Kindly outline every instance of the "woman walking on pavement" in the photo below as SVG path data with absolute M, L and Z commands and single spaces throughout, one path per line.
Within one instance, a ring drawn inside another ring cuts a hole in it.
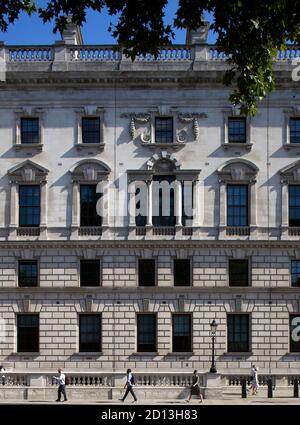
M 203 401 L 203 399 L 199 385 L 199 380 L 198 371 L 196 370 L 195 369 L 193 375 L 192 380 L 192 384 L 190 388 L 190 394 L 188 400 L 187 398 L 187 402 L 189 402 L 192 396 L 195 395 L 199 397 L 201 404 Z

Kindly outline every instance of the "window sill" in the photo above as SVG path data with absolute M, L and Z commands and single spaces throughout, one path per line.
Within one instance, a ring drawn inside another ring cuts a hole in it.
M 237 357 L 235 356 L 242 357 L 240 356 L 248 357 L 253 355 L 253 354 L 252 350 L 251 352 L 225 352 L 224 351 L 223 356 L 232 357 Z
M 42 151 L 44 145 L 39 143 L 33 143 L 23 144 L 19 143 L 14 145 L 14 149 L 17 151 L 23 150 L 34 149 L 39 150 L 37 151 Z
M 180 148 L 185 146 L 187 144 L 184 142 L 179 142 L 167 143 L 163 143 L 147 142 L 143 141 L 141 142 L 142 146 L 143 146 L 155 149 L 155 148 L 159 148 L 166 149 L 170 148 L 175 150 L 180 149 Z
M 35 357 L 40 355 L 42 353 L 38 352 L 15 352 L 11 354 L 14 356 L 26 357 L 30 356 Z
M 168 356 L 178 356 L 182 357 L 183 356 L 190 357 L 194 355 L 196 353 L 192 352 L 171 352 L 166 355 Z
M 98 357 L 103 355 L 103 354 L 102 350 L 101 352 L 76 352 L 72 355 L 74 356 L 89 357 Z
M 240 148 L 245 149 L 249 151 L 252 149 L 253 143 L 248 143 L 242 142 L 238 143 L 230 142 L 225 142 L 227 143 L 223 143 L 222 146 L 225 150 L 229 148 Z
M 290 149 L 299 148 L 300 150 L 300 143 L 287 143 L 283 145 L 284 149 L 288 150 Z
M 134 356 L 157 356 L 158 354 L 158 352 L 136 352 L 131 354 Z
M 75 148 L 80 151 L 80 150 L 89 149 L 103 150 L 105 145 L 104 143 L 77 143 L 76 145 L 75 143 Z

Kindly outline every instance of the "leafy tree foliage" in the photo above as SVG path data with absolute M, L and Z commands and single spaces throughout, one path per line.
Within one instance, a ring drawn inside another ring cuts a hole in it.
M 300 0 L 233 0 L 229 1 L 211 0 L 179 0 L 179 6 L 174 21 L 174 27 L 195 29 L 201 25 L 203 13 L 208 12 L 214 17 L 210 28 L 216 33 L 218 49 L 227 55 L 227 60 L 230 66 L 224 77 L 224 84 L 234 86 L 233 92 L 230 97 L 232 103 L 240 106 L 242 113 L 255 114 L 257 101 L 264 98 L 275 86 L 273 67 L 273 60 L 279 49 L 284 49 L 288 43 L 293 44 L 300 43 Z M 174 34 L 171 26 L 165 24 L 164 19 L 165 14 L 164 10 L 168 0 L 48 0 L 46 7 L 38 7 L 32 0 L 7 0 L 0 3 L 0 30 L 6 31 L 9 24 L 14 22 L 22 12 L 32 13 L 36 11 L 45 23 L 54 20 L 54 31 L 63 31 L 67 23 L 67 16 L 72 16 L 72 21 L 81 24 L 85 22 L 86 14 L 89 9 L 100 12 L 106 7 L 111 16 L 117 15 L 117 24 L 109 28 L 118 43 L 124 46 L 126 52 L 133 60 L 136 55 L 148 52 L 157 55 L 159 46 L 170 44 Z

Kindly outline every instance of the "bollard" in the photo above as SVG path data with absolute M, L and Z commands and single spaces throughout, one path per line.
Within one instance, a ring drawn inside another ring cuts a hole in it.
M 247 394 L 246 383 L 246 379 L 242 379 L 241 383 L 242 385 L 242 398 L 247 398 Z
M 273 388 L 272 379 L 268 379 L 267 383 L 268 389 L 268 398 L 273 398 Z
M 298 398 L 299 396 L 299 388 L 298 381 L 299 380 L 295 379 L 293 385 L 294 383 L 294 398 Z

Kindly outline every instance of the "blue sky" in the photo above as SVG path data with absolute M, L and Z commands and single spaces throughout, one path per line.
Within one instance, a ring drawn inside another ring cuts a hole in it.
M 41 20 L 35 15 L 29 17 L 23 13 L 15 24 L 9 26 L 7 33 L 0 32 L 0 40 L 5 42 L 5 44 L 11 45 L 16 44 L 20 45 L 25 44 L 51 44 L 60 39 L 60 33 L 52 33 L 53 27 L 53 23 L 43 24 Z M 103 10 L 101 14 L 95 12 L 89 11 L 87 15 L 86 23 L 82 27 L 83 38 L 85 44 L 115 44 L 115 40 L 108 31 L 109 22 L 114 22 L 114 19 L 108 15 L 107 11 Z M 172 23 L 178 4 L 178 0 L 170 0 L 165 10 L 167 23 Z M 184 44 L 185 40 L 186 30 L 176 30 L 175 35 L 174 44 Z M 209 42 L 214 44 L 215 40 L 213 34 L 209 34 Z M 47 1 L 41 0 L 36 2 L 40 5 L 44 5 Z

